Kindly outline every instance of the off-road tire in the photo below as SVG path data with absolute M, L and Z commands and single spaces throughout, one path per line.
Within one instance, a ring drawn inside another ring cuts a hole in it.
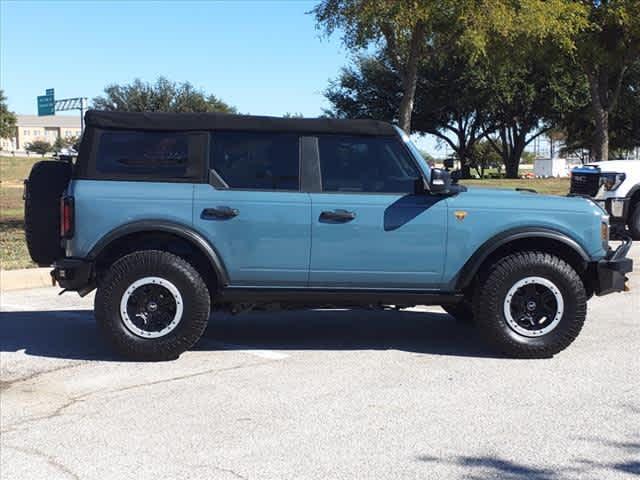
M 474 315 L 472 303 L 464 299 L 461 303 L 453 304 L 442 305 L 443 310 L 457 321 L 461 323 L 470 324 L 474 324 Z
M 179 355 L 193 346 L 201 337 L 206 327 L 210 313 L 210 296 L 205 283 L 193 266 L 180 257 L 164 251 L 147 250 L 132 253 L 121 258 L 111 266 L 99 283 L 95 300 L 95 315 L 99 328 L 118 353 L 131 360 L 156 361 L 176 359 Z M 127 289 L 136 281 L 145 277 L 157 277 L 165 279 L 175 285 L 180 293 L 184 309 L 181 319 L 174 330 L 159 338 L 144 338 L 135 334 L 125 325 L 120 310 L 120 302 Z
M 634 205 L 632 206 L 632 210 L 629 216 L 628 221 L 628 227 L 632 237 L 635 240 L 640 240 L 640 200 Z
M 49 266 L 56 260 L 64 256 L 64 251 L 61 245 L 60 234 L 60 199 L 69 182 L 71 175 L 71 166 L 68 162 L 56 161 L 40 161 L 33 166 L 27 181 L 25 201 L 25 234 L 27 246 L 31 257 L 34 262 L 42 266 Z
M 525 251 L 512 254 L 498 260 L 480 282 L 473 301 L 476 325 L 481 335 L 498 351 L 508 356 L 519 358 L 548 358 L 563 350 L 573 342 L 581 330 L 586 317 L 586 292 L 580 276 L 568 263 L 552 254 L 532 251 Z M 521 335 L 509 326 L 504 311 L 505 300 L 509 289 L 520 280 L 533 276 L 541 277 L 553 283 L 561 293 L 564 303 L 564 311 L 559 322 L 554 329 L 541 336 L 531 337 Z

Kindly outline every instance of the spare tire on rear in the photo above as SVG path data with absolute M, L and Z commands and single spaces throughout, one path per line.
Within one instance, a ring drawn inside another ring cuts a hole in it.
M 71 163 L 59 161 L 40 161 L 33 166 L 25 186 L 25 232 L 27 246 L 32 260 L 41 266 L 49 266 L 56 260 L 64 256 L 64 252 L 60 239 L 60 199 L 68 184 L 71 177 Z

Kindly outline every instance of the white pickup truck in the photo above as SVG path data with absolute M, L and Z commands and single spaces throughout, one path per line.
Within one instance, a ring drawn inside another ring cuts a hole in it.
M 571 185 L 570 194 L 587 196 L 602 205 L 609 214 L 612 225 L 627 226 L 634 240 L 640 240 L 640 160 L 615 160 L 587 164 L 573 169 L 571 173 Z

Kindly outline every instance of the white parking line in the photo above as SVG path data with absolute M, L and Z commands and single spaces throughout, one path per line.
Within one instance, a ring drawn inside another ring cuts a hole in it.
M 288 354 L 283 353 L 271 350 L 259 349 L 254 349 L 247 346 L 224 343 L 206 339 L 206 342 L 224 350 L 232 350 L 241 353 L 247 354 L 266 359 L 279 360 L 289 358 Z

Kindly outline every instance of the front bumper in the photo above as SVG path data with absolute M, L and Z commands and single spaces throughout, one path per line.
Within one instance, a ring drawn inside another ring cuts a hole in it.
M 83 259 L 66 258 L 58 260 L 54 264 L 51 273 L 52 279 L 54 283 L 58 283 L 63 289 L 73 291 L 82 291 L 87 289 L 92 290 L 93 276 L 93 263 Z
M 633 270 L 633 262 L 631 258 L 627 258 L 626 256 L 632 244 L 631 236 L 625 236 L 621 244 L 615 251 L 610 250 L 606 257 L 596 263 L 596 272 L 597 278 L 594 287 L 596 295 L 600 296 L 615 292 L 624 291 L 628 290 L 626 274 Z

